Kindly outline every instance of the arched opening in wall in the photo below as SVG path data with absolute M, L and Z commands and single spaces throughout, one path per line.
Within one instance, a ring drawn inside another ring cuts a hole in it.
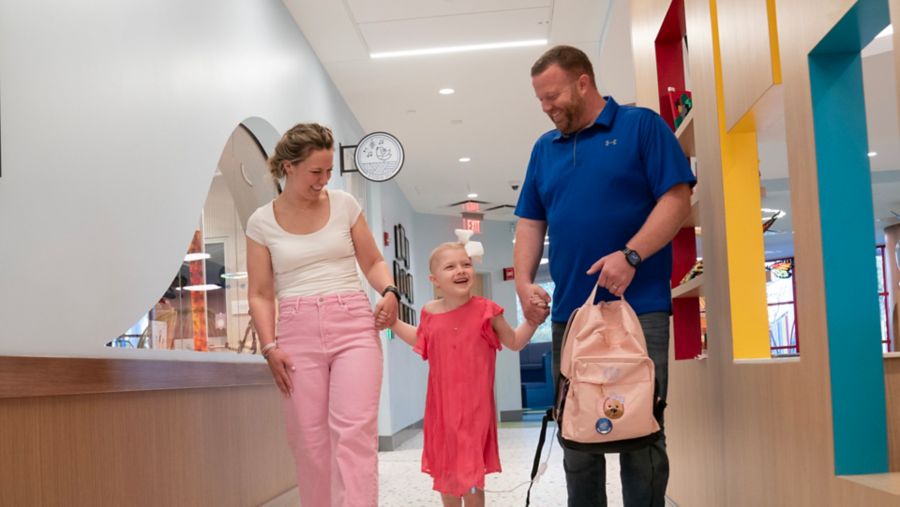
M 873 262 L 873 228 L 879 203 L 877 184 L 891 169 L 882 166 L 874 151 L 897 149 L 897 133 L 884 145 L 878 144 L 884 125 L 873 126 L 880 109 L 887 109 L 888 104 L 878 103 L 866 95 L 877 92 L 877 78 L 864 79 L 864 69 L 871 66 L 863 52 L 889 24 L 890 15 L 887 0 L 858 0 L 814 48 L 808 56 L 815 140 L 823 273 L 833 427 L 835 473 L 839 475 L 880 474 L 889 470 L 885 364 L 877 264 Z M 893 95 L 892 115 L 896 118 L 897 87 L 895 82 L 886 93 Z
M 276 197 L 280 187 L 270 176 L 266 160 L 279 137 L 278 132 L 265 119 L 249 118 L 236 127 L 226 142 L 211 182 L 197 228 L 190 239 L 183 262 L 176 268 L 171 285 L 149 311 L 131 329 L 106 345 L 116 347 L 257 353 L 258 344 L 250 323 L 247 289 L 245 226 L 250 215 L 260 206 Z

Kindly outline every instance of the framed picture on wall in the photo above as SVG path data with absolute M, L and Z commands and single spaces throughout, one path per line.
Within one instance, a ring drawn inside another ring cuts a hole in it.
M 409 266 L 409 243 L 404 233 L 403 238 L 403 259 L 404 265 L 408 270 Z
M 407 294 L 406 294 L 410 304 L 414 304 L 413 295 L 413 277 L 410 272 L 407 271 L 405 284 L 406 284 L 408 290 Z
M 394 284 L 397 285 L 397 286 L 399 290 L 400 276 L 400 270 L 401 270 L 399 262 L 395 259 L 393 262 L 393 276 Z

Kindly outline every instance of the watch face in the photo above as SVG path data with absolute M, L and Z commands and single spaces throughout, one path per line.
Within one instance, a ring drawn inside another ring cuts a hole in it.
M 383 132 L 375 132 L 365 136 L 358 144 L 354 156 L 357 169 L 362 176 L 371 181 L 380 182 L 389 180 L 398 174 L 404 162 L 404 152 L 401 144 L 393 135 Z
M 629 264 L 635 267 L 639 264 L 641 260 L 639 256 L 636 252 L 632 251 L 629 251 L 626 255 Z

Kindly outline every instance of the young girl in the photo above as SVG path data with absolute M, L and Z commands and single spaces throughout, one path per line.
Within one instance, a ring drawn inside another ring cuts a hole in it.
M 398 320 L 391 329 L 426 360 L 430 366 L 424 423 L 424 446 L 421 469 L 432 476 L 434 489 L 441 493 L 443 506 L 460 506 L 463 498 L 467 507 L 484 506 L 484 474 L 501 471 L 498 453 L 496 412 L 493 394 L 496 352 L 502 344 L 513 350 L 522 350 L 537 328 L 527 321 L 514 330 L 502 317 L 503 308 L 488 299 L 470 294 L 475 275 L 471 259 L 461 243 L 443 243 L 432 252 L 429 260 L 430 280 L 444 297 L 428 302 L 422 309 L 420 326 L 416 328 Z

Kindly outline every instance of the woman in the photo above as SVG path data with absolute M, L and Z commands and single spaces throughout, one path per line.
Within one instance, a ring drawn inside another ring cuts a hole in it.
M 255 211 L 246 224 L 250 312 L 258 331 L 263 354 L 284 397 L 284 408 L 288 437 L 295 458 L 300 497 L 303 507 L 377 506 L 377 416 L 382 376 L 382 351 L 377 331 L 395 323 L 399 294 L 356 200 L 348 193 L 324 188 L 331 177 L 334 157 L 332 131 L 318 124 L 298 124 L 285 133 L 268 163 L 275 179 L 287 178 L 283 191 L 276 199 Z M 382 295 L 373 314 L 357 273 L 357 263 L 371 286 Z M 275 305 L 278 301 L 278 327 L 276 340 Z

